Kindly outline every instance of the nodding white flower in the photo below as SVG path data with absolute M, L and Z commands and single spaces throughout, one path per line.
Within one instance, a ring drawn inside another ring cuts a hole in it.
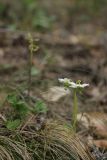
M 77 82 L 78 83 L 72 82 L 70 79 L 66 78 L 61 79 L 63 78 L 59 78 L 59 80 L 58 78 L 59 82 L 63 83 L 64 85 L 70 88 L 84 88 L 88 86 L 90 85 L 88 84 L 81 84 L 81 81 Z

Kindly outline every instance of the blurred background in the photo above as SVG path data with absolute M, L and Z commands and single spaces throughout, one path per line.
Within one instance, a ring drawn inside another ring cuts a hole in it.
M 10 0 L 12 1 L 6 0 L 1 0 L 0 3 L 0 28 L 17 29 L 42 31 L 46 32 L 47 31 L 52 31 L 59 28 L 61 29 L 65 29 L 68 31 L 72 31 L 75 25 L 78 29 L 78 25 L 84 24 L 90 24 L 89 26 L 93 25 L 97 25 L 97 28 L 101 27 L 102 28 L 106 28 L 106 23 L 107 5 L 107 1 L 105 0 L 62 0 L 64 1 L 59 0 L 55 1 L 47 0 L 20 0 L 22 1 L 14 0 Z

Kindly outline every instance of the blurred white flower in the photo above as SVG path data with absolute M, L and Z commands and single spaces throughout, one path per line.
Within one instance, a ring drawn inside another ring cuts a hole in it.
M 62 84 L 66 85 L 71 88 L 84 88 L 88 86 L 90 85 L 88 84 L 84 84 L 86 83 L 82 84 L 81 85 L 81 81 L 77 82 L 78 83 L 72 82 L 70 79 L 66 78 L 61 79 L 63 78 L 59 78 L 59 80 L 58 78 L 59 82 L 64 83 Z
M 71 80 L 67 78 L 61 78 L 57 79 L 60 80 L 58 81 L 65 84 L 66 83 L 70 84 L 71 82 Z
M 84 88 L 90 85 L 88 84 L 78 84 L 73 82 L 69 87 L 72 88 Z
M 63 84 L 65 88 L 65 89 L 69 89 L 72 88 L 73 90 L 73 100 L 74 98 L 73 103 L 73 109 L 72 113 L 73 125 L 72 125 L 74 129 L 75 132 L 76 130 L 77 117 L 78 111 L 78 105 L 77 92 L 81 93 L 83 88 L 87 87 L 88 86 L 90 85 L 88 84 L 83 83 L 85 84 L 81 84 L 81 81 L 80 80 L 76 81 L 76 83 L 71 80 L 67 78 L 59 78 L 59 80 L 58 78 L 59 82 L 63 83 Z

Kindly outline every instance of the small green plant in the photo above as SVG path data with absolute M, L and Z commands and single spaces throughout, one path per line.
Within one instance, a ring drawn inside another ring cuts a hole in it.
M 12 109 L 11 113 L 12 113 L 8 118 L 6 122 L 6 127 L 10 130 L 15 130 L 20 126 L 23 121 L 25 121 L 26 117 L 30 114 L 42 114 L 40 113 L 46 114 L 47 112 L 47 107 L 45 103 L 43 101 L 39 100 L 38 100 L 30 106 L 30 103 L 26 102 L 26 99 L 23 99 L 19 96 L 15 94 L 10 94 L 9 96 L 8 94 L 7 100 L 6 100 Z
M 30 109 L 27 103 L 18 96 L 19 95 L 13 94 L 9 94 L 11 95 L 8 95 L 6 100 L 9 105 L 10 105 L 11 109 L 10 113 L 11 113 L 8 117 L 6 123 L 5 121 L 6 127 L 7 128 L 10 130 L 15 130 L 21 125 L 22 121 L 24 121 L 30 111 Z
M 73 92 L 73 112 L 72 113 L 73 125 L 72 125 L 75 132 L 76 130 L 77 117 L 78 111 L 78 104 L 77 93 L 81 93 L 84 88 L 90 85 L 88 84 L 81 84 L 81 82 L 79 79 L 76 83 L 67 78 L 61 79 L 60 77 L 59 82 L 60 82 L 64 84 L 65 89 L 70 89 L 71 90 L 72 88 Z
M 30 110 L 30 108 L 26 102 L 20 98 L 21 97 L 17 95 L 13 93 L 13 94 L 8 95 L 7 100 L 7 101 L 11 106 L 16 113 L 17 113 L 19 118 L 22 119 L 27 115 Z
M 29 68 L 28 73 L 28 81 L 27 85 L 28 91 L 27 95 L 26 92 L 24 95 L 23 91 L 18 91 L 18 93 L 16 88 L 16 91 L 8 95 L 6 99 L 6 103 L 7 101 L 12 110 L 11 111 L 12 114 L 8 116 L 8 118 L 6 122 L 6 127 L 11 130 L 16 130 L 26 118 L 29 114 L 36 114 L 43 113 L 43 114 L 47 112 L 47 107 L 44 102 L 40 101 L 42 100 L 36 100 L 36 101 L 33 99 L 35 98 L 30 95 L 31 89 L 32 75 L 36 75 L 37 74 L 37 70 L 34 69 L 32 65 L 33 56 L 34 52 L 36 52 L 38 50 L 38 46 L 34 44 L 34 41 L 31 35 L 32 34 L 28 34 L 28 40 L 29 44 L 28 46 L 29 50 L 28 65 Z
M 31 83 L 32 71 L 32 63 L 34 51 L 35 53 L 37 51 L 39 47 L 35 44 L 33 39 L 30 33 L 29 32 L 28 37 L 29 47 L 28 45 L 29 51 L 28 64 L 29 65 L 28 78 L 28 96 L 30 96 L 31 87 Z

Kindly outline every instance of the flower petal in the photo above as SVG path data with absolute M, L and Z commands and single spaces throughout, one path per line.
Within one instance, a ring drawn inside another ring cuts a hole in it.
M 84 84 L 86 83 L 82 84 L 78 84 L 74 82 L 73 83 L 70 79 L 66 78 L 59 78 L 59 80 L 58 78 L 59 82 L 66 84 L 67 83 L 68 84 L 70 88 L 84 88 L 88 86 L 90 85 L 88 84 Z

